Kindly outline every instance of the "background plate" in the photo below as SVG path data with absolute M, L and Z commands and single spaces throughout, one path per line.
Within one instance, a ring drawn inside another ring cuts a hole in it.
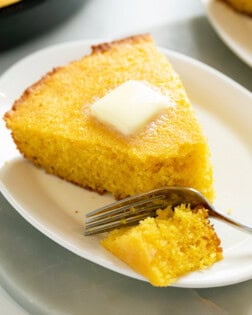
M 247 16 L 239 13 L 234 10 L 224 3 L 218 0 L 201 0 L 205 7 L 210 21 L 215 29 L 219 35 L 228 46 L 232 49 L 234 53 L 250 66 L 252 67 L 252 17 Z

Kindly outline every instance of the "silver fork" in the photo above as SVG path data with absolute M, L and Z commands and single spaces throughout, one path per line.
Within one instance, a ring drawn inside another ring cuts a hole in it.
M 190 204 L 192 208 L 201 205 L 208 209 L 209 215 L 215 217 L 233 225 L 245 231 L 252 233 L 252 227 L 241 222 L 223 213 L 216 210 L 201 193 L 194 189 L 188 187 L 170 186 L 168 187 L 160 188 L 144 193 L 129 197 L 92 211 L 86 214 L 85 228 L 84 235 L 87 236 L 109 231 L 116 228 L 123 227 L 134 224 L 147 217 L 154 217 L 157 209 L 163 209 L 169 206 L 174 207 L 182 203 L 185 204 Z

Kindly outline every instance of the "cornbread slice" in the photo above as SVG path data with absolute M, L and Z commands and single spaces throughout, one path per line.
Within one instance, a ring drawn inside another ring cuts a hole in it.
M 24 92 L 4 118 L 18 148 L 25 157 L 36 165 L 43 168 L 48 172 L 87 188 L 102 193 L 106 191 L 111 192 L 117 199 L 163 186 L 172 185 L 190 186 L 200 190 L 211 202 L 214 194 L 213 187 L 212 167 L 209 160 L 209 151 L 206 139 L 203 135 L 180 79 L 165 56 L 157 49 L 150 35 L 139 35 L 116 41 L 93 46 L 91 54 L 60 68 L 56 68 Z M 110 91 L 128 80 L 137 80 L 147 82 L 159 90 L 162 94 L 167 95 L 175 102 L 175 106 L 168 108 L 152 121 L 144 126 L 139 132 L 130 136 L 125 136 L 94 119 L 90 112 L 90 106 L 98 99 L 104 96 Z
M 188 273 L 188 272 L 205 269 L 222 258 L 222 250 L 220 246 L 220 241 L 208 219 L 207 210 L 203 208 L 192 211 L 190 206 L 180 205 L 172 211 L 170 207 L 164 210 L 159 210 L 156 218 L 148 218 L 142 221 L 137 226 L 118 229 L 114 230 L 101 242 L 103 246 L 113 254 L 126 263 L 133 269 L 148 279 L 153 286 L 167 286 L 175 282 L 177 278 Z
M 229 5 L 234 9 L 239 12 L 244 13 L 250 15 L 252 15 L 252 1 L 250 0 L 221 0 L 223 1 Z

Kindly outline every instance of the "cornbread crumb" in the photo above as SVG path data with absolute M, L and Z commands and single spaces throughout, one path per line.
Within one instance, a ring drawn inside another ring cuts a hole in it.
M 190 206 L 181 205 L 172 210 L 169 208 L 162 210 L 158 210 L 156 218 L 148 218 L 142 221 L 137 226 L 118 229 L 111 231 L 106 238 L 102 240 L 101 244 L 113 254 L 126 263 L 133 269 L 148 279 L 153 286 L 167 286 L 173 283 L 181 276 L 193 271 L 206 269 L 216 262 L 222 259 L 222 249 L 220 246 L 220 241 L 214 230 L 213 226 L 209 223 L 207 210 L 203 208 L 199 208 L 196 210 L 191 210 Z
M 230 215 L 232 214 L 232 209 L 230 208 L 228 208 L 226 212 L 229 216 Z

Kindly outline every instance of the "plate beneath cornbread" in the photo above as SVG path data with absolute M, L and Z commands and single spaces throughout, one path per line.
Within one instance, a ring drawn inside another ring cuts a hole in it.
M 252 112 L 251 102 L 252 98 L 250 93 L 226 77 L 212 69 L 196 61 L 176 53 L 162 49 L 163 53 L 168 56 L 174 67 L 179 74 L 195 107 L 201 124 L 209 140 L 215 172 L 216 206 L 251 224 L 252 220 L 250 201 L 252 172 L 252 148 L 250 119 Z M 120 273 L 134 278 L 143 279 L 103 249 L 99 244 L 102 235 L 94 237 L 83 237 L 84 215 L 87 212 L 114 200 L 109 194 L 101 196 L 94 192 L 88 191 L 50 175 L 46 174 L 23 159 L 16 150 L 9 133 L 1 120 L 0 130 L 1 136 L 0 176 L 2 193 L 25 219 L 52 239 L 73 252 L 96 263 Z M 203 272 L 195 272 L 179 280 L 175 285 L 182 287 L 210 287 L 231 284 L 252 278 L 251 260 L 252 256 L 252 248 L 250 236 L 234 229 L 219 222 L 213 221 L 222 242 L 225 258 L 210 269 Z M 45 49 L 26 58 L 15 65 L 3 75 L 0 81 L 1 117 L 10 108 L 14 100 L 19 97 L 25 88 L 35 82 L 44 74 L 56 66 L 64 65 L 69 61 L 77 59 L 89 52 L 89 46 L 95 42 L 85 41 L 63 44 Z
M 252 29 L 252 17 L 237 12 L 226 4 L 221 1 L 217 0 L 201 0 L 205 7 L 208 17 L 214 28 L 221 38 L 237 56 L 250 66 L 252 66 L 252 43 L 251 39 Z

